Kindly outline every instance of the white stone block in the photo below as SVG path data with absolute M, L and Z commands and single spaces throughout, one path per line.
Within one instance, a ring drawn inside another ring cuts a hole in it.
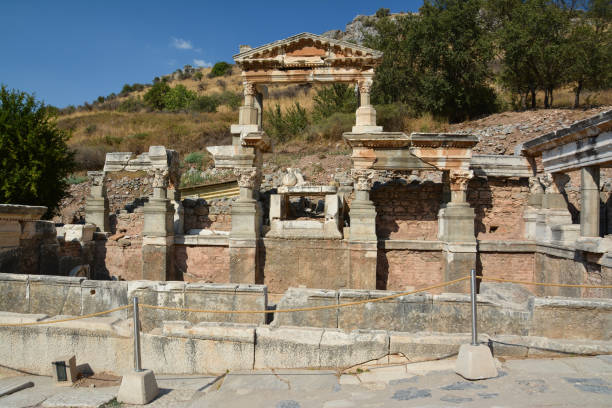
M 157 384 L 153 371 L 149 370 L 142 370 L 144 371 L 130 373 L 123 376 L 117 397 L 117 401 L 123 403 L 141 405 L 147 404 L 153 400 L 159 394 L 159 390 Z
M 477 380 L 497 377 L 498 374 L 494 359 L 489 348 L 485 345 L 479 345 L 463 344 L 460 348 L 455 367 L 455 372 L 468 380 Z

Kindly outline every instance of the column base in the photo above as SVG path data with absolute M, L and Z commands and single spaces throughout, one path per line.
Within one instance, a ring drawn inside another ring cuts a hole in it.
M 377 241 L 376 228 L 376 210 L 372 201 L 360 201 L 354 200 L 351 205 L 349 213 L 350 223 L 349 241 Z
M 110 232 L 109 213 L 109 204 L 108 199 L 104 197 L 96 198 L 88 197 L 87 199 L 85 213 L 85 219 L 86 223 L 90 223 L 95 225 L 99 230 L 101 232 Z
M 441 240 L 449 242 L 476 242 L 474 230 L 474 222 L 475 216 L 474 209 L 470 207 L 468 203 L 453 203 L 451 202 L 439 211 L 439 226 L 440 230 L 438 235 Z
M 147 244 L 142 246 L 143 267 L 142 272 L 142 279 L 147 280 L 160 281 L 175 280 L 176 278 L 174 272 L 174 245 L 149 245 Z
M 230 260 L 229 281 L 232 283 L 254 284 L 259 283 L 263 280 L 260 275 L 259 258 L 259 239 L 236 239 L 230 238 L 229 243 L 229 254 Z

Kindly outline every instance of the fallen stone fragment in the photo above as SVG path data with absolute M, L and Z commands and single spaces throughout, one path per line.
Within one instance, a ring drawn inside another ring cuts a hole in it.
M 24 389 L 26 389 L 34 386 L 34 383 L 30 381 L 25 381 L 21 379 L 17 378 L 16 379 L 0 384 L 0 397 L 14 393 Z

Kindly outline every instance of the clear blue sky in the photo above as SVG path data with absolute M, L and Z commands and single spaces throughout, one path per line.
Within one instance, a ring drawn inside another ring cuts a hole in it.
M 373 14 L 381 7 L 390 8 L 392 12 L 417 11 L 423 0 L 396 1 L 338 0 L 308 0 L 300 3 L 291 0 L 173 1 L 90 1 L 86 0 L 70 1 L 0 0 L 0 84 L 33 93 L 48 104 L 62 107 L 72 104 L 77 105 L 120 90 L 125 83 L 150 83 L 154 77 L 169 73 L 186 65 L 209 64 L 222 60 L 233 62 L 231 58 L 238 50 L 239 43 L 257 46 L 302 32 L 320 33 L 332 29 L 342 29 L 358 14 Z

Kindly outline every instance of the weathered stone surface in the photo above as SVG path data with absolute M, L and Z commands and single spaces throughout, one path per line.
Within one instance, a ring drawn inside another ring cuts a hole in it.
M 292 309 L 304 307 L 334 305 L 338 304 L 338 292 L 333 290 L 297 288 L 289 288 L 277 304 L 277 309 Z M 338 328 L 338 309 L 327 309 L 318 311 L 279 313 L 275 313 L 274 317 L 273 326 L 302 326 L 332 328 Z
M 461 344 L 464 344 L 470 341 L 471 337 L 466 334 L 435 334 L 417 333 L 413 334 L 398 332 L 390 332 L 390 354 L 400 353 L 411 361 L 425 361 L 433 359 L 439 359 L 451 356 L 457 353 Z
M 347 334 L 339 330 L 328 330 L 324 332 L 320 342 L 320 367 L 347 367 L 383 357 L 388 354 L 389 346 L 389 337 L 386 331 L 361 331 L 357 330 Z
M 81 282 L 86 278 L 78 278 L 55 276 L 42 276 L 29 275 L 29 291 L 30 305 L 29 309 L 30 313 L 46 313 L 52 315 L 57 315 L 61 314 L 68 315 L 81 315 Z
M 270 368 L 279 368 L 328 367 L 333 365 L 323 365 L 322 362 L 327 363 L 330 361 L 321 359 L 321 351 L 319 348 L 325 330 L 316 328 L 304 328 L 286 327 L 278 328 L 258 327 L 256 331 L 257 345 L 255 349 L 255 369 Z

